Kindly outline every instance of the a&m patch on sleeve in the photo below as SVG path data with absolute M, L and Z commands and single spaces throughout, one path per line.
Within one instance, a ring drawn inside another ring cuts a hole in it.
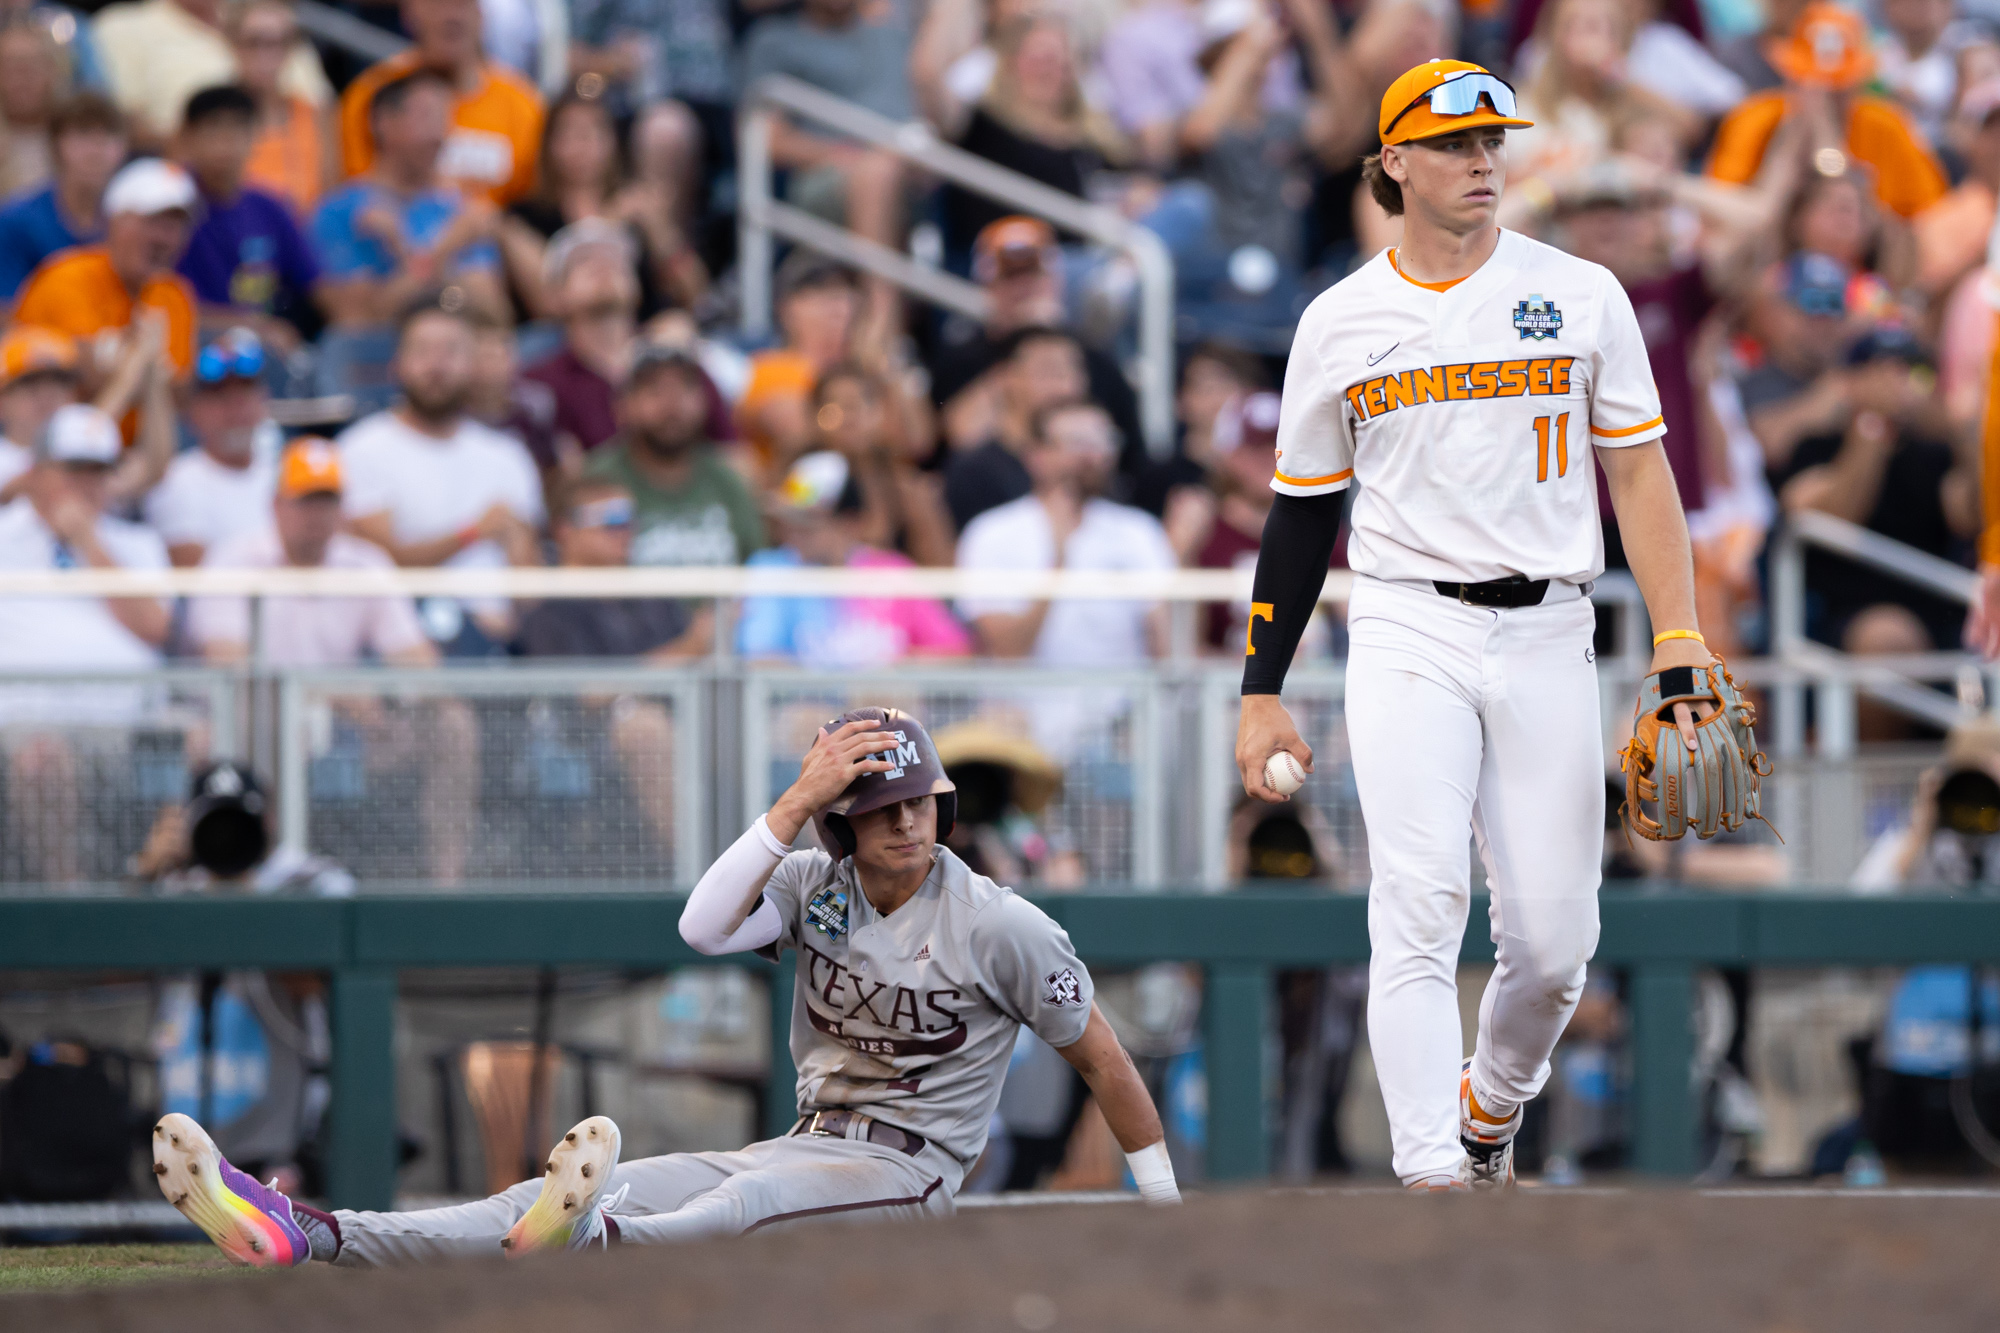
M 1081 985 L 1073 969 L 1066 967 L 1044 977 L 1043 1002 L 1054 1007 L 1078 1007 L 1082 1005 Z

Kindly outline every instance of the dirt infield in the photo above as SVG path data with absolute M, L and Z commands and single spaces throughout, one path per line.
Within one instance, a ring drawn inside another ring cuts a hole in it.
M 1994 1197 L 1714 1197 L 1661 1193 L 1412 1199 L 1392 1194 L 1234 1194 L 1201 1199 L 1170 1213 L 1119 1206 L 996 1209 L 930 1227 L 828 1227 L 678 1248 L 374 1273 L 319 1269 L 240 1282 L 193 1282 L 0 1300 L 0 1329 L 167 1333 L 266 1328 L 292 1333 L 570 1333 L 574 1330 L 934 1330 L 939 1333 L 1033 1330 L 1474 1330 L 1478 1332 L 1869 1333 L 2000 1328 L 2000 1271 L 1993 1259 L 2000 1204 Z

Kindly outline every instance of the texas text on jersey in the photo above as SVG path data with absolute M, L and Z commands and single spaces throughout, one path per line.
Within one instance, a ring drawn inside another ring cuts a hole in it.
M 863 1108 L 875 1119 L 929 1139 L 967 1166 L 980 1155 L 1020 1024 L 1055 1047 L 1079 1040 L 1091 1012 L 1092 985 L 1065 932 L 1039 908 L 970 869 L 950 850 L 939 847 L 931 874 L 913 897 L 887 917 L 877 913 L 858 883 L 853 858 L 836 863 L 822 851 L 792 852 L 774 871 L 763 892 L 784 924 L 781 938 L 760 952 L 773 959 L 786 946 L 798 950 L 799 985 L 795 987 L 791 1033 L 801 1114 L 824 1108 Z

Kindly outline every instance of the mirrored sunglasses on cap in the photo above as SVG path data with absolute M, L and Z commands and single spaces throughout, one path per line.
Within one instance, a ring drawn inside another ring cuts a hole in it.
M 1481 71 L 1467 71 L 1449 76 L 1404 108 L 1383 131 L 1385 135 L 1422 102 L 1428 100 L 1432 113 L 1441 117 L 1467 116 L 1478 110 L 1481 99 L 1486 99 L 1494 112 L 1503 117 L 1514 117 L 1518 114 L 1515 90 L 1507 83 L 1493 74 Z
M 220 339 L 204 348 L 197 357 L 194 373 L 197 381 L 204 385 L 216 385 L 230 379 L 256 380 L 262 377 L 266 363 L 266 356 L 260 341 L 254 337 Z
M 609 496 L 598 500 L 581 503 L 572 509 L 569 519 L 571 527 L 588 530 L 614 530 L 627 529 L 632 525 L 634 514 L 634 503 L 629 496 Z

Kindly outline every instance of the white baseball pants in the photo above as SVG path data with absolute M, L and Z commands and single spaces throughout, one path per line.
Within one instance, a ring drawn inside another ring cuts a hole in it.
M 759 1142 L 733 1152 L 678 1153 L 619 1163 L 609 1189 L 630 1188 L 614 1215 L 622 1243 L 654 1244 L 741 1233 L 810 1220 L 881 1220 L 950 1216 L 962 1168 L 933 1144 L 914 1157 L 868 1141 L 829 1137 L 792 1137 Z M 542 1181 L 532 1178 L 486 1199 L 462 1205 L 411 1212 L 335 1212 L 343 1236 L 338 1265 L 376 1267 L 500 1253 L 499 1241 L 536 1200 Z
M 1455 975 L 1470 902 L 1469 830 L 1476 840 L 1488 877 L 1497 965 L 1481 1001 L 1471 1081 L 1482 1102 L 1515 1105 L 1537 1096 L 1549 1075 L 1549 1058 L 1578 1001 L 1597 941 L 1606 773 L 1593 652 L 1593 605 L 1573 585 L 1553 584 L 1543 606 L 1509 609 L 1470 607 L 1430 589 L 1361 578 L 1350 602 L 1345 715 L 1371 862 L 1368 1031 L 1392 1133 L 1394 1170 L 1406 1182 L 1456 1171 L 1460 1162 L 1458 1095 L 1463 1045 Z

